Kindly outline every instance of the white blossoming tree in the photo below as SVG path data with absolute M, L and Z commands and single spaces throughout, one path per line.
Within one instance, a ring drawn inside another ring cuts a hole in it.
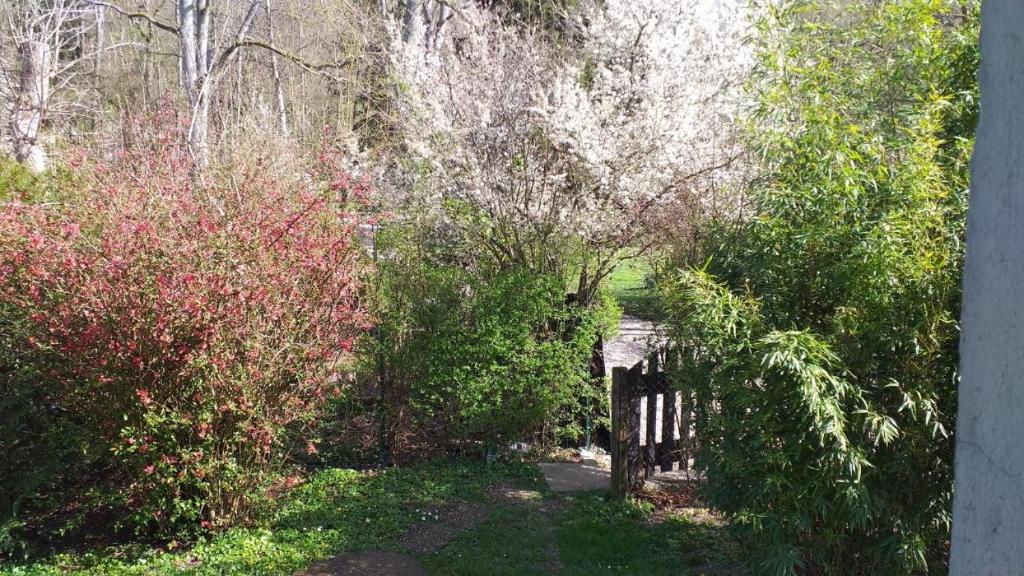
M 523 265 L 544 273 L 578 274 L 577 297 L 586 304 L 594 295 L 600 282 L 621 258 L 641 253 L 651 241 L 647 220 L 653 207 L 675 202 L 699 176 L 726 168 L 733 158 L 731 115 L 737 109 L 736 90 L 749 61 L 741 41 L 747 21 L 737 0 L 707 0 L 688 6 L 667 0 L 645 3 L 609 0 L 582 4 L 569 20 L 573 30 L 556 43 L 539 30 L 506 24 L 496 15 L 473 5 L 461 6 L 442 21 L 431 21 L 431 12 L 396 36 L 397 67 L 405 83 L 404 112 L 408 118 L 410 150 L 418 159 L 414 199 L 431 206 L 499 263 Z M 444 42 L 424 42 L 421 30 L 440 30 L 444 26 Z

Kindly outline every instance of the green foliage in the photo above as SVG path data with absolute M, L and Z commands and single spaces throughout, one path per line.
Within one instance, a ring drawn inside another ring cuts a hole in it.
M 0 297 L 0 453 L 4 455 L 0 460 L 0 556 L 21 557 L 31 554 L 36 546 L 27 517 L 33 504 L 33 497 L 45 488 L 62 483 L 61 490 L 68 490 L 89 463 L 83 456 L 87 449 L 76 422 L 50 402 L 43 390 L 34 384 L 42 377 L 19 350 L 28 323 L 24 309 Z M 72 180 L 68 174 L 57 172 L 35 175 L 12 159 L 0 159 L 0 202 L 17 201 L 30 204 L 51 200 L 57 185 Z
M 0 202 L 4 202 L 14 200 L 31 203 L 51 201 L 57 201 L 66 198 L 66 190 L 79 184 L 78 179 L 74 172 L 62 166 L 54 166 L 48 171 L 41 174 L 35 174 L 23 165 L 11 158 L 0 157 Z
M 518 267 L 490 269 L 448 260 L 441 250 L 416 240 L 418 231 L 397 225 L 378 234 L 378 249 L 387 256 L 380 260 L 378 355 L 382 355 L 390 384 L 400 402 L 407 402 L 420 428 L 449 441 L 511 442 L 536 434 L 557 440 L 579 437 L 582 416 L 605 402 L 603 390 L 590 381 L 587 367 L 596 335 L 606 324 L 603 308 L 584 308 L 567 303 L 562 279 L 537 275 Z
M 763 162 L 764 176 L 750 190 L 753 216 L 741 223 L 716 223 L 705 248 L 709 260 L 703 269 L 683 272 L 667 290 L 676 340 L 691 351 L 683 382 L 694 388 L 698 410 L 699 465 L 707 472 L 710 502 L 729 515 L 756 546 L 760 573 L 897 574 L 941 572 L 946 562 L 952 487 L 952 431 L 956 399 L 958 322 L 969 158 L 977 115 L 977 3 L 924 0 L 821 2 L 789 0 L 774 5 L 759 23 L 759 64 L 754 85 L 760 105 L 751 118 L 751 144 Z
M 731 540 L 712 523 L 681 515 L 670 515 L 661 522 L 652 521 L 651 504 L 628 501 L 607 500 L 602 494 L 588 493 L 576 497 L 560 528 L 558 538 L 561 560 L 566 566 L 564 573 L 577 576 L 646 574 L 653 575 L 694 575 L 724 573 L 736 573 L 732 570 L 735 554 Z
M 608 293 L 621 306 L 624 313 L 642 318 L 655 319 L 659 316 L 660 312 L 658 291 L 656 285 L 656 272 L 649 258 L 634 258 L 620 261 L 605 282 Z
M 37 178 L 25 167 L 12 159 L 6 158 L 0 158 L 0 200 L 8 200 L 14 198 L 18 198 L 27 195 L 31 196 L 37 189 Z

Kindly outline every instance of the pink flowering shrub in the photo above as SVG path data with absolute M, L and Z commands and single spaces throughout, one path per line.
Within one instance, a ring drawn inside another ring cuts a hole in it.
M 174 132 L 158 129 L 113 161 L 75 163 L 83 186 L 63 205 L 34 205 L 14 200 L 0 206 L 0 307 L 18 312 L 16 351 L 52 404 L 72 415 L 89 443 L 109 458 L 122 486 L 123 502 L 135 526 L 165 532 L 188 526 L 216 527 L 247 516 L 284 458 L 284 432 L 310 420 L 325 397 L 335 392 L 337 371 L 350 359 L 353 342 L 369 325 L 360 297 L 360 252 L 354 233 L 367 187 L 334 168 L 334 155 L 324 153 L 311 173 L 285 181 L 260 175 L 262 167 L 202 184 Z

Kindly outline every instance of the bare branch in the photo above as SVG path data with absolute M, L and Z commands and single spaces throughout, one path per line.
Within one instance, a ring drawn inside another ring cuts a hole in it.
M 355 60 L 350 58 L 337 62 L 316 63 L 307 61 L 302 57 L 264 41 L 253 39 L 246 39 L 234 43 L 226 47 L 218 58 L 214 68 L 219 69 L 227 63 L 234 52 L 242 48 L 251 47 L 260 48 L 274 53 L 292 62 L 305 70 L 339 81 L 339 79 L 324 71 L 334 69 L 343 69 L 353 64 Z
M 162 22 L 150 15 L 143 12 L 135 12 L 126 10 L 116 5 L 96 0 L 95 5 L 112 9 L 120 15 L 133 20 L 143 20 L 161 30 L 175 34 L 179 34 L 179 28 L 173 25 Z

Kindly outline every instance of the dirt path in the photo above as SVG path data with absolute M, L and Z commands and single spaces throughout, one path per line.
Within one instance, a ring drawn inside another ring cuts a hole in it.
M 541 518 L 540 527 L 544 541 L 544 551 L 546 558 L 544 569 L 547 574 L 560 574 L 564 568 L 561 558 L 557 538 L 557 531 L 560 517 L 565 512 L 566 502 L 559 497 L 546 498 L 539 492 L 532 490 L 525 490 L 504 486 L 494 486 L 490 492 L 490 496 L 495 503 L 501 505 L 511 505 L 529 513 L 536 514 Z
M 411 526 L 398 540 L 399 547 L 412 554 L 393 552 L 375 551 L 342 554 L 317 563 L 294 576 L 427 576 L 428 573 L 422 564 L 413 554 L 425 554 L 437 551 L 446 546 L 461 532 L 472 528 L 485 519 L 489 511 L 486 506 L 464 502 L 456 501 L 439 508 L 417 510 L 423 519 Z
M 427 570 L 416 557 L 437 552 L 450 544 L 459 534 L 477 527 L 497 507 L 521 508 L 524 513 L 538 516 L 543 520 L 537 523 L 544 534 L 546 562 L 543 569 L 549 574 L 560 574 L 563 568 L 559 555 L 556 532 L 559 518 L 565 508 L 565 502 L 559 499 L 545 498 L 540 492 L 503 485 L 496 485 L 487 490 L 487 503 L 451 502 L 439 508 L 416 510 L 423 518 L 410 526 L 396 542 L 403 552 L 374 551 L 342 554 L 325 560 L 295 574 L 294 576 L 428 576 Z
M 408 555 L 390 552 L 376 551 L 343 554 L 318 563 L 296 574 L 295 576 L 428 576 L 427 571 L 418 560 Z
M 607 466 L 603 466 L 595 461 L 584 461 L 584 462 L 552 463 L 542 463 L 538 465 L 552 491 L 557 492 L 565 492 L 595 490 L 608 490 L 610 486 L 610 473 Z
M 408 529 L 398 541 L 400 546 L 408 551 L 419 554 L 434 552 L 449 544 L 461 531 L 469 529 L 477 525 L 487 517 L 488 509 L 482 505 L 463 502 L 455 502 L 442 508 L 434 510 L 427 509 L 416 511 L 422 515 L 422 520 Z

